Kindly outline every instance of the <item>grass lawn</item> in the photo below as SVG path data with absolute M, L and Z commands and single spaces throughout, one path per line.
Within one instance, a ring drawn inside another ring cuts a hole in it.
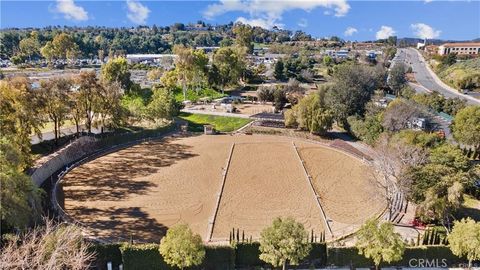
M 216 130 L 222 132 L 230 132 L 236 130 L 252 121 L 253 120 L 243 118 L 233 117 L 219 116 L 199 114 L 180 113 L 179 117 L 189 122 L 189 130 L 196 132 L 203 132 L 203 125 L 208 124 L 213 125 Z
M 479 200 L 474 197 L 470 195 L 469 195 L 464 194 L 464 201 L 461 207 L 458 211 L 457 216 L 457 218 L 470 217 L 476 221 L 480 221 L 480 200 Z

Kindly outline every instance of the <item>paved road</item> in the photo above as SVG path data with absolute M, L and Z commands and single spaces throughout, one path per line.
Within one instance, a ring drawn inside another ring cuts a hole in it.
M 448 98 L 452 98 L 457 97 L 467 100 L 467 103 L 471 105 L 480 105 L 480 100 L 474 98 L 468 95 L 462 94 L 447 85 L 440 80 L 427 65 L 423 57 L 419 53 L 418 51 L 412 48 L 399 48 L 393 62 L 403 62 L 412 67 L 413 73 L 414 71 L 414 76 L 418 84 L 410 84 L 416 91 L 421 92 L 436 91 Z

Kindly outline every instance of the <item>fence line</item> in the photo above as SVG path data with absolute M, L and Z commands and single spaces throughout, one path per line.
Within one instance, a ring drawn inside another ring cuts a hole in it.
M 303 171 L 309 184 L 314 196 L 315 200 L 321 211 L 326 227 L 330 233 L 331 237 L 333 238 L 334 236 L 331 228 L 326 216 L 326 214 L 320 202 L 320 197 L 315 190 L 312 181 L 311 177 L 308 173 L 305 166 L 304 162 L 301 158 L 297 148 L 294 142 L 292 140 L 292 145 L 296 154 L 297 157 L 303 169 Z
M 216 206 L 215 207 L 214 212 L 210 221 L 209 222 L 208 226 L 209 228 L 207 232 L 207 243 L 211 240 L 215 223 L 216 216 L 217 216 L 220 203 L 224 188 L 229 167 L 231 162 L 231 158 L 234 150 L 235 144 L 236 143 L 232 143 L 232 144 L 229 155 L 227 159 L 225 168 L 223 169 L 221 185 L 220 190 L 217 196 Z
M 64 209 L 59 205 L 57 197 L 58 187 L 63 181 L 66 174 L 75 168 L 85 163 L 97 158 L 122 149 L 127 148 L 131 146 L 149 141 L 158 139 L 173 135 L 177 131 L 177 127 L 172 131 L 168 132 L 164 134 L 142 138 L 137 140 L 116 145 L 96 151 L 84 157 L 77 161 L 70 164 L 66 164 L 64 168 L 61 172 L 56 175 L 57 180 L 54 184 L 52 189 L 51 198 L 52 205 L 54 210 L 59 216 L 62 220 L 73 224 L 78 226 L 82 231 L 84 235 L 91 239 L 101 243 L 107 243 L 108 241 L 101 240 L 97 237 L 93 236 L 89 231 L 87 225 L 85 225 L 81 222 L 76 220 L 66 213 Z M 128 241 L 128 239 L 121 237 L 114 237 L 124 241 Z

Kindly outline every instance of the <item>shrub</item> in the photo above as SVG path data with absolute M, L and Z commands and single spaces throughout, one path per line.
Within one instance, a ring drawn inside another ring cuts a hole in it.
M 122 262 L 122 254 L 120 250 L 121 244 L 117 243 L 112 244 L 100 244 L 92 245 L 89 249 L 89 251 L 94 252 L 96 258 L 94 264 L 98 270 L 107 270 L 107 262 L 112 262 L 112 267 L 117 268 Z
M 125 244 L 120 247 L 122 254 L 123 265 L 125 270 L 139 270 L 143 269 L 156 270 L 160 270 L 173 269 L 165 263 L 159 252 L 159 244 L 145 244 L 133 245 Z
M 236 250 L 235 263 L 235 267 L 262 266 L 266 263 L 259 259 L 260 254 L 260 250 L 259 249 L 260 245 L 257 241 L 252 243 L 238 243 L 236 246 Z
M 213 247 L 206 246 L 206 255 L 202 265 L 201 266 L 202 269 L 215 270 L 224 270 L 235 269 L 235 251 L 232 247 L 228 246 L 211 246 Z

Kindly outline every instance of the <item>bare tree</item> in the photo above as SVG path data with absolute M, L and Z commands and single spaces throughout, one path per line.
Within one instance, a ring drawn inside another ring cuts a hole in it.
M 79 270 L 82 269 L 88 269 L 95 254 L 88 250 L 89 246 L 84 240 L 79 228 L 71 225 L 57 224 L 50 220 L 45 220 L 45 225 L 41 227 L 37 227 L 23 234 L 13 236 L 6 242 L 0 255 L 0 265 L 2 265 L 2 269 L 40 269 L 44 270 L 65 269 Z
M 375 147 L 376 152 L 375 167 L 377 171 L 373 178 L 378 186 L 384 190 L 384 195 L 389 205 L 391 212 L 391 208 L 394 197 L 397 192 L 402 192 L 408 195 L 411 184 L 407 178 L 403 177 L 405 170 L 410 167 L 425 164 L 428 160 L 428 153 L 421 147 L 412 145 L 396 140 L 387 134 L 383 134 L 379 139 Z

